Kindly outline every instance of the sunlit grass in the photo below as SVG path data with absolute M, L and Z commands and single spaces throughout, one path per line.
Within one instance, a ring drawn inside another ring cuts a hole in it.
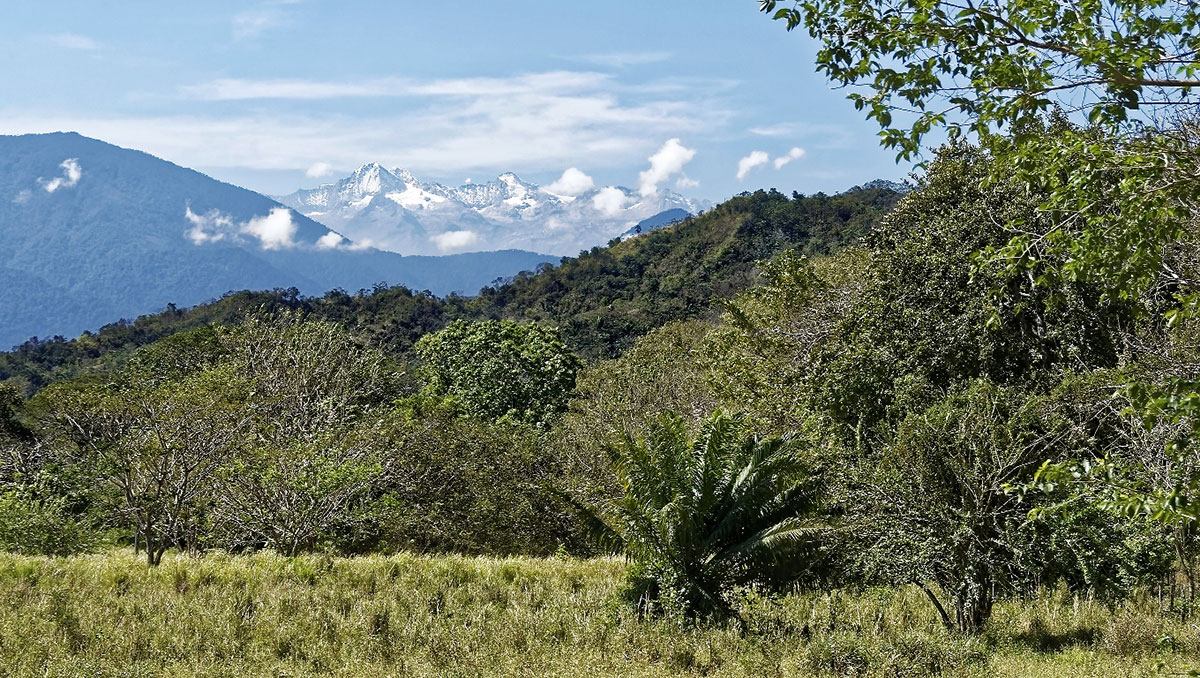
M 1003 603 L 982 639 L 956 637 L 943 631 L 920 593 L 912 590 L 812 593 L 775 598 L 747 595 L 739 608 L 749 628 L 734 625 L 690 627 L 667 621 L 642 621 L 616 599 L 624 564 L 612 559 L 586 560 L 397 555 L 342 559 L 316 555 L 288 559 L 268 552 L 246 557 L 215 553 L 198 558 L 170 555 L 158 569 L 148 569 L 129 549 L 61 559 L 0 555 L 0 676 L 624 676 L 987 675 L 1100 676 L 1153 675 L 1159 661 L 1174 671 L 1200 664 L 1200 629 L 1192 622 L 1160 616 L 1154 600 L 1141 600 L 1113 608 L 1058 592 L 1031 601 Z

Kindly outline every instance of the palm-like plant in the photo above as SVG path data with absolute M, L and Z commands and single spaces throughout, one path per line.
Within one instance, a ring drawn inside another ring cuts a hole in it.
M 665 416 L 653 423 L 640 440 L 627 434 L 610 450 L 624 486 L 624 496 L 602 507 L 590 508 L 578 504 L 600 544 L 629 556 L 636 564 L 634 585 L 640 578 L 639 603 L 692 616 L 730 613 L 728 594 L 734 587 L 759 581 L 771 565 L 790 548 L 801 543 L 814 532 L 803 518 L 813 507 L 813 493 L 791 439 L 761 439 L 747 434 L 738 419 L 719 412 L 704 421 L 696 438 L 691 438 L 681 417 Z

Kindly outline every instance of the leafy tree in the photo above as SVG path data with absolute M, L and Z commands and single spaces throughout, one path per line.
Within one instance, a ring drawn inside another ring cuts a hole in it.
M 115 513 L 134 527 L 136 543 L 145 547 L 148 565 L 158 565 L 169 546 L 194 547 L 197 543 L 213 477 L 220 465 L 238 454 L 252 418 L 241 405 L 243 381 L 228 371 L 209 371 L 174 382 L 148 384 L 135 378 L 106 383 L 70 383 L 48 389 L 38 396 L 50 413 L 65 429 L 96 478 L 116 491 L 110 497 Z
M 562 546 L 573 552 L 587 552 L 576 521 L 547 488 L 562 486 L 562 464 L 545 440 L 546 433 L 520 423 L 481 419 L 467 414 L 452 401 L 421 394 L 402 400 L 374 429 L 382 449 L 384 474 L 362 542 L 375 548 L 499 555 L 518 554 L 551 555 Z
M 979 634 L 990 615 L 996 596 L 1013 589 L 1014 575 L 1021 565 L 1018 558 L 1021 537 L 1017 529 L 1032 506 L 1017 495 L 1006 491 L 1006 485 L 1031 477 L 1040 461 L 1041 450 L 1031 440 L 1033 432 L 1022 419 L 1022 398 L 1019 392 L 1000 389 L 982 380 L 952 395 L 922 413 L 913 413 L 901 423 L 895 438 L 865 470 L 868 480 L 853 492 L 859 532 L 870 547 L 868 564 L 892 581 L 916 583 L 929 597 L 947 627 Z M 948 611 L 929 584 L 935 584 L 950 597 Z
M 214 480 L 211 514 L 218 542 L 231 548 L 270 547 L 291 554 L 320 545 L 344 543 L 364 519 L 365 507 L 383 477 L 380 444 L 372 430 L 398 391 L 396 369 L 384 354 L 332 322 L 310 318 L 296 311 L 270 316 L 254 316 L 240 326 L 221 334 L 222 366 L 243 378 L 248 392 L 241 407 L 253 420 L 240 453 L 225 461 Z
M 531 424 L 544 424 L 563 411 L 574 388 L 580 361 L 565 345 L 557 331 L 543 326 L 493 320 L 473 323 L 458 321 L 436 333 L 424 337 L 415 345 L 429 378 L 428 388 L 435 394 L 451 397 L 463 403 L 468 412 L 489 419 L 506 418 Z
M 1135 110 L 1194 102 L 1191 89 L 1200 85 L 1196 55 L 1200 47 L 1200 9 L 1189 3 L 1143 0 L 1064 4 L 1053 0 L 987 0 L 980 2 L 901 0 L 802 0 L 795 3 L 759 0 L 760 10 L 786 23 L 788 30 L 803 26 L 821 45 L 816 58 L 818 70 L 839 86 L 866 86 L 872 93 L 851 93 L 850 99 L 881 125 L 883 141 L 906 157 L 917 153 L 926 134 L 941 126 L 986 137 L 1000 128 L 1019 129 L 1055 105 L 1076 105 L 1091 121 L 1115 128 L 1127 122 Z M 896 118 L 908 112 L 909 126 Z
M 761 439 L 747 434 L 734 418 L 717 413 L 704 421 L 696 438 L 690 438 L 683 418 L 666 415 L 647 429 L 644 437 L 637 439 L 627 434 L 613 452 L 625 492 L 622 498 L 603 506 L 590 509 L 575 501 L 587 518 L 598 542 L 623 551 L 636 562 L 635 583 L 643 605 L 690 616 L 732 613 L 728 596 L 734 587 L 762 580 L 775 561 L 814 535 L 814 528 L 804 519 L 814 506 L 814 493 L 794 444 L 785 438 Z
M 1044 286 L 1063 280 L 1096 280 L 1107 298 L 1135 299 L 1149 292 L 1164 292 L 1178 301 L 1168 316 L 1174 321 L 1200 309 L 1197 284 L 1169 267 L 1164 255 L 1195 226 L 1198 210 L 1195 176 L 1200 176 L 1200 148 L 1195 115 L 1200 16 L 1197 5 L 1156 0 L 1125 0 L 1082 4 L 1035 0 L 989 0 L 979 3 L 861 0 L 808 0 L 792 4 L 761 0 L 759 8 L 793 28 L 803 25 L 821 44 L 816 65 L 835 83 L 847 86 L 865 85 L 870 92 L 850 94 L 854 104 L 880 123 L 883 144 L 899 149 L 900 158 L 916 155 L 929 131 L 945 126 L 953 138 L 968 130 L 999 160 L 989 180 L 1015 180 L 1040 198 L 1039 212 L 1052 218 L 1051 229 L 1027 229 L 1022 219 L 1011 220 L 1012 236 L 1007 244 L 985 248 L 985 258 Z M 1131 492 L 1110 482 L 1112 468 L 1072 464 L 1047 468 L 1043 478 L 1051 483 L 1077 477 L 1108 484 L 1127 508 L 1170 520 L 1194 520 L 1200 482 L 1183 478 L 1169 492 Z M 1200 428 L 1190 397 L 1198 385 L 1194 378 L 1173 378 L 1164 383 L 1131 385 L 1132 400 L 1148 417 Z M 1046 128 L 1039 117 L 1054 107 L 1088 119 L 1090 126 L 1083 129 L 1060 118 Z M 1178 464 L 1194 466 L 1195 450 L 1188 439 L 1179 439 L 1168 452 Z

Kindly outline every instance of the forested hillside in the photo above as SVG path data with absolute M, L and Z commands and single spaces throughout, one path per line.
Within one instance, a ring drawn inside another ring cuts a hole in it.
M 399 286 L 350 291 L 336 290 L 319 297 L 302 296 L 297 290 L 243 291 L 188 309 L 177 309 L 111 324 L 75 339 L 56 338 L 26 343 L 0 356 L 0 381 L 11 381 L 30 393 L 59 378 L 104 371 L 120 364 L 133 349 L 180 331 L 214 323 L 231 325 L 255 311 L 299 310 L 361 332 L 393 355 L 404 355 L 419 337 L 457 319 L 499 318 L 553 323 L 559 327 L 570 346 L 588 358 L 614 357 L 649 330 L 673 320 L 710 316 L 715 312 L 714 300 L 729 298 L 753 283 L 757 263 L 791 247 L 808 254 L 830 253 L 868 233 L 898 200 L 899 194 L 888 188 L 871 188 L 842 194 L 788 197 L 774 191 L 762 191 L 733 198 L 700 217 L 563 260 L 560 266 L 521 274 L 505 284 L 484 288 L 478 297 L 452 296 L 441 298 Z

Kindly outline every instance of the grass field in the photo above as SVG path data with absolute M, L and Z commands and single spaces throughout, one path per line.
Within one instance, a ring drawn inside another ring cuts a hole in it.
M 958 638 L 942 630 L 921 594 L 914 589 L 764 597 L 748 594 L 740 606 L 749 628 L 641 621 L 615 598 L 624 564 L 616 560 L 502 559 L 407 555 L 353 558 L 207 555 L 199 558 L 171 556 L 151 571 L 130 550 L 59 559 L 0 555 L 0 676 L 676 676 L 939 675 L 962 676 L 1098 676 L 1179 675 L 1200 664 L 1200 621 L 1164 618 L 1150 598 L 1112 608 L 1061 593 L 1001 605 L 984 638 Z

